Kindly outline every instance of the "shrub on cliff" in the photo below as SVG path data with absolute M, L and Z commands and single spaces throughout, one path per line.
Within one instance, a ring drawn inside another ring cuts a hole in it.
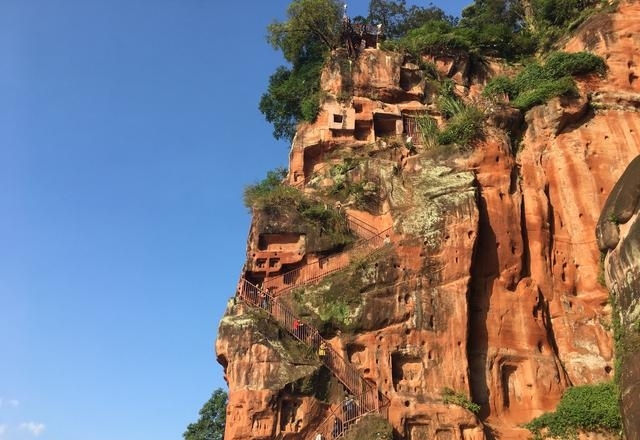
M 554 97 L 561 96 L 569 96 L 578 93 L 572 75 L 580 75 L 590 73 L 596 73 L 603 76 L 606 71 L 606 65 L 602 57 L 586 52 L 571 53 L 561 52 L 554 52 L 547 57 L 546 62 L 542 65 L 536 62 L 530 64 L 514 78 L 508 78 L 504 76 L 499 76 L 491 80 L 484 89 L 483 95 L 492 98 L 498 98 L 502 95 L 509 96 L 510 104 L 519 109 L 525 111 L 536 105 L 542 104 Z
M 247 186 L 244 192 L 244 205 L 255 211 L 259 220 L 258 225 L 260 232 L 275 233 L 283 231 L 293 231 L 303 233 L 307 236 L 307 251 L 312 252 L 327 252 L 341 248 L 353 242 L 354 238 L 348 227 L 345 213 L 333 207 L 309 198 L 299 190 L 284 183 L 284 179 L 287 173 L 285 169 L 280 168 L 268 172 L 264 180 L 255 184 Z
M 602 383 L 600 384 L 579 386 L 568 388 L 564 394 L 554 413 L 546 413 L 525 425 L 534 435 L 536 440 L 547 438 L 576 438 L 578 431 L 595 432 L 604 431 L 617 433 L 622 427 L 622 423 L 618 405 L 618 391 L 615 383 Z
M 457 392 L 451 388 L 445 387 L 442 392 L 443 403 L 448 404 L 454 404 L 462 407 L 466 409 L 475 414 L 478 414 L 481 409 L 481 406 L 471 401 L 465 394 Z

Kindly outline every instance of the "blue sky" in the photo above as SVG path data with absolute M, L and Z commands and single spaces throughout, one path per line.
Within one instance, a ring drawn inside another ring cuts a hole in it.
M 244 186 L 262 179 L 269 169 L 286 165 L 288 144 L 276 141 L 256 106 L 271 74 L 283 60 L 264 40 L 267 23 L 284 17 L 289 0 L 226 2 L 214 0 L 0 0 L 0 440 L 46 439 L 51 440 L 178 439 L 216 387 L 226 387 L 213 350 L 217 325 L 241 271 L 250 216 L 241 201 Z M 365 14 L 368 0 L 350 2 L 351 15 Z M 456 14 L 466 2 L 448 2 L 447 11 Z

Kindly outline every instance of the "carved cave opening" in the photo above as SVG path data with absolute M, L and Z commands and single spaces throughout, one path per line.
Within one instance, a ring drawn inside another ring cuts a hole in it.
M 286 399 L 281 402 L 280 415 L 280 423 L 279 430 L 282 432 L 299 432 L 301 420 L 297 420 L 296 416 L 301 402 L 294 400 Z
M 411 422 L 406 425 L 405 429 L 407 440 L 431 440 L 432 436 L 430 434 L 431 431 L 429 423 L 419 423 Z
M 517 365 L 509 364 L 504 364 L 501 368 L 501 383 L 503 402 L 503 407 L 506 409 L 510 407 L 519 400 L 519 395 L 518 391 L 519 387 L 519 379 L 517 373 L 518 368 Z
M 397 392 L 418 392 L 421 386 L 423 377 L 423 366 L 422 359 L 418 356 L 400 352 L 396 352 L 391 355 L 393 389 Z
M 400 120 L 399 116 L 390 114 L 377 113 L 373 115 L 374 133 L 377 138 L 394 136 L 397 134 L 396 127 L 396 122 Z
M 356 140 L 362 141 L 366 141 L 370 140 L 372 129 L 373 122 L 370 120 L 356 120 L 355 125 L 354 136 Z
M 304 246 L 306 236 L 305 234 L 293 233 L 260 233 L 258 241 L 258 249 L 261 251 L 297 251 Z
M 421 83 L 422 79 L 422 74 L 420 70 L 401 67 L 400 72 L 400 86 L 403 90 L 408 91 L 417 86 Z
M 361 344 L 353 343 L 347 345 L 346 349 L 347 353 L 347 358 L 352 364 L 359 365 L 363 365 L 365 360 L 365 353 L 366 347 Z

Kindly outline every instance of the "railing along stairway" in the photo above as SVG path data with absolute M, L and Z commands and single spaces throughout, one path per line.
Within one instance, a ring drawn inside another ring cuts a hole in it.
M 370 413 L 377 413 L 380 407 L 377 388 L 371 383 L 367 381 L 353 365 L 339 354 L 327 341 L 322 338 L 317 329 L 303 322 L 285 305 L 267 291 L 256 286 L 245 279 L 241 277 L 238 288 L 238 298 L 247 304 L 264 310 L 271 316 L 286 330 L 297 339 L 314 349 L 317 353 L 322 344 L 325 354 L 321 358 L 322 362 L 352 395 L 339 405 L 335 406 L 327 418 L 309 435 L 308 440 L 314 440 L 321 438 L 325 440 L 331 440 L 339 438 L 355 423 L 363 416 Z

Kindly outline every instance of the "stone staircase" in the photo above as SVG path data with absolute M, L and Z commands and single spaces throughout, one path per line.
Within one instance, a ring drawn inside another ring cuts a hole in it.
M 362 376 L 355 366 L 345 359 L 325 340 L 321 337 L 317 329 L 300 320 L 290 309 L 267 291 L 256 286 L 245 279 L 241 278 L 237 292 L 238 298 L 248 305 L 264 310 L 271 316 L 286 330 L 297 339 L 318 352 L 321 344 L 325 347 L 325 354 L 321 359 L 324 364 L 343 385 L 351 395 L 338 405 L 334 406 L 329 415 L 306 439 L 310 440 L 316 440 L 319 433 L 323 440 L 333 440 L 339 438 L 364 415 L 379 412 L 380 404 L 377 387 Z

